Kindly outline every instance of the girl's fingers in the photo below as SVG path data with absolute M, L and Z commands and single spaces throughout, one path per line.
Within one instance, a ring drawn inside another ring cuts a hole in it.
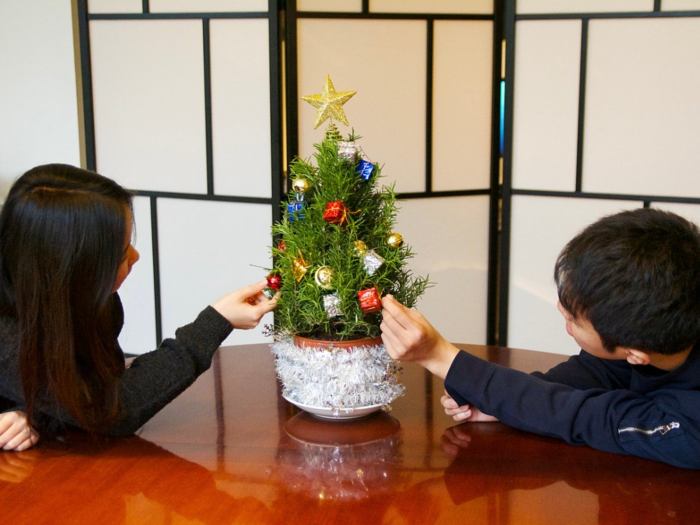
M 18 446 L 31 438 L 31 430 L 29 425 L 22 430 L 18 431 L 11 439 L 9 439 L 3 448 L 5 450 L 17 450 Z

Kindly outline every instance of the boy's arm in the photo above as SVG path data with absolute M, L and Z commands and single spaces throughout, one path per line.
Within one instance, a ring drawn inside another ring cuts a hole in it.
M 461 351 L 455 358 L 444 381 L 448 393 L 459 404 L 472 404 L 510 426 L 538 434 L 561 438 L 570 443 L 585 444 L 597 449 L 647 458 L 686 468 L 700 468 L 700 425 L 690 417 L 690 407 L 700 406 L 700 393 L 693 391 L 661 391 L 644 396 L 622 389 L 578 389 L 490 363 Z
M 563 384 L 579 389 L 599 388 L 610 389 L 628 388 L 630 383 L 631 371 L 630 365 L 625 361 L 605 360 L 594 357 L 582 350 L 578 355 L 572 356 L 566 361 L 545 372 L 533 372 L 532 375 L 550 382 L 555 382 Z

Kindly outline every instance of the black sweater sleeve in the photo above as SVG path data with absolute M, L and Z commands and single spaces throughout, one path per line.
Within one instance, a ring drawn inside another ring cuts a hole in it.
M 213 355 L 223 341 L 231 332 L 232 328 L 228 321 L 210 306 L 199 314 L 195 321 L 178 329 L 174 338 L 164 340 L 158 349 L 137 357 L 125 371 L 120 381 L 120 398 L 122 406 L 122 417 L 106 434 L 115 436 L 132 434 L 161 409 L 194 382 L 196 378 L 210 367 Z
M 193 322 L 178 329 L 174 338 L 164 340 L 158 349 L 137 357 L 124 372 L 119 381 L 119 394 L 122 410 L 121 415 L 111 428 L 106 429 L 103 434 L 119 436 L 132 434 L 161 409 L 193 383 L 196 378 L 210 367 L 213 354 L 233 329 L 229 322 L 210 306 L 203 310 Z M 16 326 L 13 320 L 0 323 L 0 394 L 10 408 L 23 405 L 24 401 L 18 366 Z M 35 418 L 41 430 L 56 431 L 67 425 L 79 427 L 78 423 L 61 407 L 54 402 L 47 401 L 38 406 Z

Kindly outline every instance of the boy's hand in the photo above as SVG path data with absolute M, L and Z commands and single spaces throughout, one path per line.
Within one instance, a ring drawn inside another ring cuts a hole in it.
M 263 280 L 254 284 L 249 285 L 227 295 L 212 305 L 213 308 L 229 321 L 234 328 L 241 329 L 251 329 L 258 325 L 261 318 L 276 307 L 279 292 L 273 298 L 269 299 L 262 293 L 267 285 L 267 281 Z
M 39 435 L 31 426 L 28 421 L 25 413 L 21 411 L 11 411 L 0 414 L 0 449 L 7 451 L 20 451 L 25 450 L 35 445 L 39 440 Z
M 380 327 L 382 331 L 382 339 L 389 355 L 396 360 L 414 361 L 441 378 L 445 377 L 454 358 L 458 354 L 458 349 L 449 343 L 418 311 L 407 308 L 396 300 L 390 294 L 382 298 L 383 311 L 383 320 Z
M 447 416 L 451 416 L 456 422 L 495 422 L 499 420 L 495 417 L 484 413 L 474 406 L 467 404 L 461 406 L 445 392 L 445 394 L 441 396 L 441 403 Z

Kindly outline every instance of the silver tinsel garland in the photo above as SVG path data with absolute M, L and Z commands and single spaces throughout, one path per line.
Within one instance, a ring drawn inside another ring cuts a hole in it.
M 283 387 L 283 395 L 296 402 L 309 406 L 335 408 L 350 408 L 377 405 L 387 405 L 404 393 L 404 387 L 398 381 L 399 366 L 392 360 L 382 345 L 326 349 L 298 347 L 290 340 L 282 340 L 271 344 L 272 352 L 276 359 L 276 371 Z

